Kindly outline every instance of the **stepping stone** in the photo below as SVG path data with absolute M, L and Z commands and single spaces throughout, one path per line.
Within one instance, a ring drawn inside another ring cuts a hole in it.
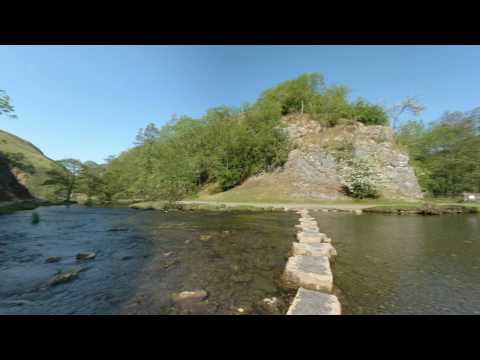
M 310 244 L 306 243 L 301 243 L 293 242 L 293 255 L 295 256 L 299 255 L 304 256 L 326 256 L 329 258 L 333 257 L 337 255 L 335 248 L 331 244 L 327 243 L 314 243 Z
M 314 232 L 302 231 L 297 233 L 297 240 L 301 243 L 314 243 L 329 242 L 326 240 L 328 240 L 327 236 L 325 234 L 318 232 Z
M 283 275 L 283 279 L 286 287 L 292 288 L 303 287 L 308 289 L 328 292 L 332 292 L 333 282 L 333 277 L 330 266 L 329 258 L 326 256 L 300 256 L 296 255 L 289 258 Z
M 319 230 L 318 226 L 314 225 L 303 225 L 299 224 L 301 225 L 296 225 L 294 226 L 305 231 L 314 232 L 319 232 Z
M 300 225 L 308 225 L 317 226 L 317 222 L 315 221 L 300 220 Z
M 338 299 L 335 295 L 327 294 L 302 288 L 299 288 L 295 297 L 286 315 L 341 315 L 341 305 Z

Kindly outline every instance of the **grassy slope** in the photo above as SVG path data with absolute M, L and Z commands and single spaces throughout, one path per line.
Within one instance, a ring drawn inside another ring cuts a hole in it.
M 52 160 L 48 158 L 36 147 L 32 144 L 14 135 L 1 130 L 0 131 L 0 152 L 7 153 L 22 153 L 25 157 L 25 163 L 34 167 L 35 171 L 33 175 L 26 175 L 26 186 L 29 190 L 31 194 L 37 197 L 47 199 L 51 198 L 53 193 L 51 187 L 43 186 L 42 184 L 47 178 L 46 172 L 58 167 Z

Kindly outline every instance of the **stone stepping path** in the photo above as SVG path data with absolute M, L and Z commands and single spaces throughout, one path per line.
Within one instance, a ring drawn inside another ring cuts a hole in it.
M 341 315 L 341 305 L 336 296 L 302 288 L 299 289 L 286 315 Z
M 331 240 L 325 234 L 315 231 L 307 231 L 303 230 L 303 231 L 297 233 L 297 240 L 301 243 L 314 243 L 331 242 Z
M 293 256 L 326 256 L 330 259 L 338 254 L 335 249 L 330 243 L 314 243 L 310 244 L 306 243 L 299 243 L 293 242 Z
M 283 280 L 286 287 L 293 288 L 298 288 L 297 294 L 286 315 L 337 315 L 341 314 L 341 306 L 336 296 L 331 294 L 333 287 L 333 276 L 330 265 L 330 260 L 338 254 L 335 249 L 331 244 L 331 239 L 325 234 L 320 232 L 316 220 L 309 213 L 306 209 L 296 211 L 300 216 L 297 235 L 298 242 L 294 242 L 292 248 L 292 255 L 288 260 L 283 276 Z
M 333 279 L 328 256 L 307 256 L 297 255 L 289 258 L 284 272 L 284 280 L 288 286 L 296 288 L 299 287 L 303 287 L 308 289 L 328 292 L 332 292 L 333 283 Z

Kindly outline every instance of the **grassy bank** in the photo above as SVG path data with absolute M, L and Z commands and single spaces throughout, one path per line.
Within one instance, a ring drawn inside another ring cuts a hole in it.
M 6 203 L 0 203 L 0 215 L 10 214 L 16 211 L 27 210 L 32 210 L 36 208 L 40 205 L 38 202 L 27 200 L 29 201 L 18 201 Z
M 421 204 L 405 206 L 392 206 L 394 205 L 386 206 L 376 206 L 367 208 L 362 211 L 372 213 L 399 214 L 397 215 L 410 214 L 433 215 L 449 214 L 478 213 L 479 211 L 478 206 L 467 206 L 456 204 L 444 205 L 446 204 L 437 204 L 427 203 Z
M 152 201 L 148 202 L 144 202 L 136 203 L 129 206 L 134 209 L 153 210 L 161 210 L 165 211 L 172 210 L 181 210 L 185 211 L 196 210 L 225 211 L 281 211 L 282 209 L 275 208 L 272 206 L 262 206 L 240 205 L 233 205 L 210 203 L 206 204 L 184 203 L 170 204 L 164 201 Z

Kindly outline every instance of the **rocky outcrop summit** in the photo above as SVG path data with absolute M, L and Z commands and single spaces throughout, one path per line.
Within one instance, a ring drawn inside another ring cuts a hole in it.
M 399 148 L 395 141 L 393 130 L 385 126 L 366 126 L 360 123 L 341 125 L 333 127 L 324 127 L 306 115 L 293 115 L 284 118 L 285 128 L 291 140 L 293 148 L 284 166 L 270 173 L 266 173 L 250 178 L 231 192 L 255 194 L 256 200 L 261 200 L 264 193 L 266 199 L 273 196 L 278 199 L 299 200 L 338 200 L 350 198 L 344 193 L 343 180 L 344 176 L 349 170 L 352 160 L 356 158 L 368 159 L 376 178 L 375 185 L 381 197 L 395 199 L 418 199 L 423 197 L 419 184 L 412 168 L 409 164 L 409 156 Z

